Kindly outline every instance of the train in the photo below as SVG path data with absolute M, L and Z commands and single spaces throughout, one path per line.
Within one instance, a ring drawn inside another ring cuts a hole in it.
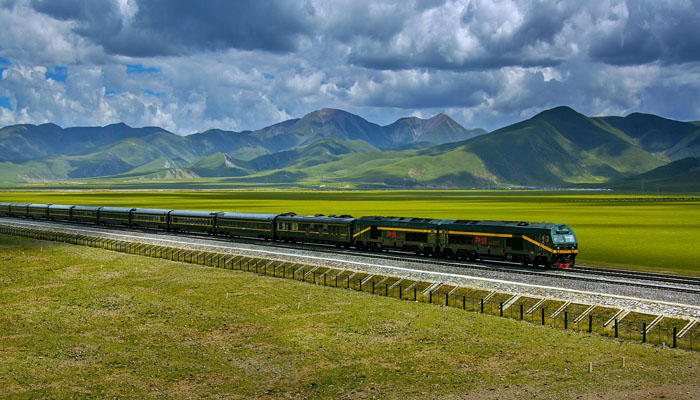
M 97 206 L 15 203 L 0 203 L 0 216 L 135 228 L 157 229 L 167 231 L 205 234 L 234 238 L 247 238 L 294 243 L 322 244 L 368 251 L 403 251 L 425 256 L 470 260 L 497 260 L 549 268 L 572 268 L 578 253 L 578 242 L 572 229 L 564 224 L 505 221 L 369 216 L 355 218 L 350 215 L 298 215 L 292 212 L 272 214 Z

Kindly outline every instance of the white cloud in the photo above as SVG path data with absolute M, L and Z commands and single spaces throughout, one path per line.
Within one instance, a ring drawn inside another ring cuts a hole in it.
M 0 7 L 0 23 L 4 28 L 0 43 L 1 68 L 0 97 L 8 97 L 11 110 L 0 107 L 0 124 L 55 122 L 62 126 L 107 124 L 122 121 L 134 126 L 155 125 L 183 134 L 213 128 L 238 130 L 255 129 L 325 107 L 343 108 L 379 123 L 390 123 L 398 117 L 446 112 L 469 127 L 494 128 L 564 103 L 586 114 L 626 113 L 634 111 L 656 112 L 671 118 L 699 119 L 700 46 L 700 7 L 695 2 L 662 2 L 609 0 L 590 4 L 541 0 L 465 1 L 327 1 L 286 2 L 275 10 L 243 1 L 234 7 L 248 13 L 235 19 L 253 27 L 268 16 L 278 23 L 273 30 L 257 26 L 258 37 L 250 38 L 245 30 L 237 31 L 214 8 L 187 15 L 188 7 L 165 10 L 169 2 L 126 0 L 78 0 L 62 3 L 38 1 L 36 9 L 26 0 Z M 161 12 L 190 23 L 199 36 L 188 37 L 153 18 Z M 45 79 L 46 72 L 57 66 L 66 66 L 66 81 Z M 143 65 L 144 72 L 127 72 L 126 63 Z

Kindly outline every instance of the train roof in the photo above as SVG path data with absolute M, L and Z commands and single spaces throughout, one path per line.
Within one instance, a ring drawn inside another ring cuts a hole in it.
M 376 221 L 374 222 L 382 222 L 404 224 L 415 223 L 420 224 L 424 224 L 429 223 L 438 224 L 444 220 L 429 218 L 403 217 L 398 217 L 392 216 L 388 217 L 376 216 L 364 216 L 358 219 L 364 222 Z
M 213 217 L 217 212 L 212 211 L 190 210 L 172 210 L 170 213 L 171 216 L 184 217 L 200 217 L 198 218 L 207 217 Z
M 50 206 L 49 204 L 49 209 L 57 209 L 66 210 L 75 207 L 74 205 L 67 205 L 55 204 L 51 204 Z
M 113 207 L 109 206 L 111 207 L 102 207 L 100 211 L 103 212 L 123 212 L 127 213 L 135 209 L 131 208 L 123 207 Z
M 33 204 L 29 204 L 29 207 L 40 208 L 47 208 L 52 204 L 48 203 L 50 204 L 31 203 Z
M 377 222 L 383 224 L 395 224 L 399 225 L 422 224 L 429 224 L 440 225 L 441 228 L 466 230 L 481 229 L 499 231 L 497 230 L 520 231 L 549 231 L 556 228 L 563 229 L 569 229 L 566 225 L 560 224 L 537 222 L 533 223 L 520 221 L 505 221 L 483 220 L 452 220 L 424 218 L 367 216 L 360 218 L 360 222 Z
M 91 211 L 97 211 L 103 207 L 99 206 L 90 206 L 76 205 L 78 206 L 74 206 L 74 210 Z
M 166 215 L 174 210 L 168 209 L 163 209 L 141 208 L 137 208 L 132 211 L 133 214 L 140 214 L 161 215 Z
M 328 216 L 320 214 L 309 216 L 297 215 L 293 213 L 286 213 L 282 214 L 278 217 L 278 221 L 302 222 L 315 223 L 333 223 L 350 224 L 357 219 L 349 215 L 328 215 Z
M 271 221 L 278 217 L 278 214 L 272 214 L 252 213 L 230 212 L 218 212 L 218 219 L 237 219 L 244 220 L 267 221 Z

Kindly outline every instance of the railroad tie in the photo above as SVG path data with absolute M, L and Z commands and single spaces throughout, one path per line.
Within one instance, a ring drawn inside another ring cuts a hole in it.
M 568 307 L 571 303 L 571 301 L 566 301 L 564 304 L 551 315 L 550 318 L 555 318 Z
M 575 324 L 579 322 L 589 314 L 598 306 L 596 305 L 591 305 L 572 322 Z
M 681 330 L 677 335 L 677 338 L 681 338 L 682 337 L 694 327 L 699 321 L 700 320 L 695 319 L 693 320 L 692 320 L 683 328 Z
M 540 299 L 539 301 L 526 311 L 526 314 L 531 314 L 541 305 L 550 298 L 544 298 Z
M 376 275 L 373 274 L 371 274 L 369 275 L 361 281 L 361 285 L 363 285 L 369 281 Z
M 496 291 L 491 291 L 493 292 L 490 292 L 487 296 L 483 298 L 484 303 L 485 302 L 487 301 L 496 294 Z
M 603 326 L 604 328 L 611 324 L 617 317 L 618 322 L 622 320 L 628 315 L 631 314 L 629 310 L 620 309 L 617 313 L 610 318 Z
M 511 298 L 506 301 L 503 306 L 503 310 L 505 310 L 511 307 L 517 300 L 521 298 L 521 295 L 517 294 L 514 294 Z
M 658 315 L 646 328 L 647 332 L 648 332 L 662 320 L 663 320 L 664 316 L 662 315 Z
M 402 278 L 400 278 L 389 287 L 390 290 L 394 288 L 403 282 L 404 279 Z
M 438 289 L 442 286 L 442 283 L 440 283 L 436 282 L 427 287 L 424 291 L 423 289 L 422 295 L 425 295 Z

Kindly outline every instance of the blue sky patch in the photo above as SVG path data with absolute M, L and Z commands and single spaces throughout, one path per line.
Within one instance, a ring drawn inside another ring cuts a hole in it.
M 9 97 L 0 97 L 0 106 L 9 110 L 12 110 L 12 108 L 9 101 L 10 100 Z
M 60 81 L 62 82 L 66 80 L 67 76 L 67 67 L 63 66 L 55 66 L 52 68 L 48 69 L 46 73 L 45 74 L 46 79 L 52 79 L 55 81 Z
M 155 92 L 149 89 L 144 89 L 143 92 L 149 95 L 156 96 L 161 96 L 165 94 L 160 92 Z
M 153 67 L 145 67 L 141 64 L 126 64 L 128 74 L 135 73 L 156 73 L 161 71 L 157 68 Z
M 11 61 L 10 63 L 9 59 L 2 57 L 0 57 L 0 65 L 11 65 Z
M 265 79 L 272 80 L 276 79 L 275 78 L 275 76 L 273 74 L 265 73 L 263 75 Z
M 115 90 L 111 90 L 107 89 L 105 92 L 106 97 L 107 96 L 116 94 L 118 92 Z

